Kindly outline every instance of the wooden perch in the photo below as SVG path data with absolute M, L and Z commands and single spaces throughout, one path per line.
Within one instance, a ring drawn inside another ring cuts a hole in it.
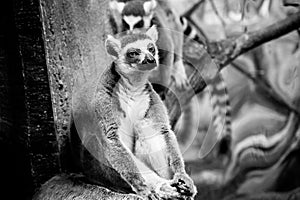
M 188 42 L 184 48 L 184 58 L 191 63 L 196 70 L 190 77 L 190 83 L 192 88 L 184 92 L 176 92 L 177 98 L 180 99 L 180 104 L 184 105 L 189 102 L 194 95 L 202 91 L 206 87 L 206 83 L 214 74 L 216 68 L 220 71 L 240 55 L 258 46 L 287 34 L 300 28 L 300 12 L 296 13 L 284 19 L 264 28 L 257 31 L 246 33 L 238 37 L 212 43 L 209 43 L 209 53 L 213 59 L 214 63 L 208 59 L 205 59 L 206 56 L 201 45 L 194 44 L 193 42 Z M 171 123 L 172 125 L 176 124 L 181 112 L 180 110 L 180 106 L 173 106 L 178 104 L 171 91 L 168 91 L 166 95 L 166 104 L 169 110 Z M 268 95 L 276 101 L 287 108 L 299 114 L 299 112 L 290 103 L 286 102 L 280 97 L 275 92 L 265 81 L 260 81 L 261 84 L 264 90 L 266 90 Z M 201 78 L 199 71 L 203 72 Z M 203 75 L 207 75 L 207 77 L 203 77 Z M 216 63 L 218 67 L 214 64 Z
M 133 194 L 123 194 L 114 192 L 103 187 L 92 184 L 88 184 L 84 177 L 80 175 L 72 174 L 62 174 L 56 176 L 52 178 L 44 184 L 41 187 L 36 193 L 33 198 L 33 200 L 62 200 L 85 199 L 94 200 L 111 199 L 134 200 L 143 200 L 143 198 Z

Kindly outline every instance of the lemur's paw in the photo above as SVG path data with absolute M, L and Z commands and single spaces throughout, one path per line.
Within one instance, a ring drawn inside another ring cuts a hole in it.
M 175 187 L 177 190 L 177 192 L 184 196 L 189 197 L 193 197 L 195 196 L 197 192 L 197 188 L 196 188 L 192 179 L 185 173 L 177 173 L 176 175 L 175 173 L 173 180 L 172 179 L 172 184 L 171 186 Z
M 161 199 L 179 199 L 181 196 L 182 195 L 178 193 L 176 188 L 171 186 L 172 182 L 173 181 L 165 181 L 156 185 L 155 193 L 158 194 Z

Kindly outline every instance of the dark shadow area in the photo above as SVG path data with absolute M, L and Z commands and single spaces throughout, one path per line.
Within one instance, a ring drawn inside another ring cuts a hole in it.
M 21 66 L 21 61 L 18 48 L 16 30 L 14 18 L 13 3 L 12 1 L 1 1 L 0 6 L 0 26 L 2 27 L 0 30 L 0 107 L 0 140 L 1 174 L 1 196 L 8 199 L 30 199 L 33 191 L 33 184 L 30 171 L 29 153 L 27 148 L 28 142 L 24 134 L 25 107 L 24 102 L 24 84 Z

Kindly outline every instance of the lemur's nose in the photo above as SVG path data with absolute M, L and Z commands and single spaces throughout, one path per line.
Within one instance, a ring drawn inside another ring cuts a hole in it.
M 154 57 L 150 54 L 146 54 L 145 57 L 142 62 L 141 65 L 138 66 L 138 70 L 139 69 L 143 71 L 148 71 L 153 69 L 158 66 L 157 65 L 155 58 L 156 57 Z
M 150 63 L 155 63 L 156 62 L 154 57 L 150 56 L 148 57 L 147 58 L 147 62 Z
M 154 57 L 150 55 L 146 55 L 145 59 L 143 60 L 142 64 L 149 64 L 147 63 L 151 64 L 149 63 L 153 64 L 151 63 L 156 63 L 156 61 Z

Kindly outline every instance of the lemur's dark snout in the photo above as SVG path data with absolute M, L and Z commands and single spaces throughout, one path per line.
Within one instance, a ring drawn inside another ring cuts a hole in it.
M 151 70 L 156 67 L 157 67 L 157 64 L 155 58 L 151 55 L 146 55 L 144 59 L 139 67 L 140 70 Z
M 147 60 L 148 63 L 156 63 L 156 61 L 154 57 L 148 57 Z
M 142 60 L 142 64 L 151 64 L 156 63 L 156 61 L 154 57 L 150 55 L 147 55 L 143 61 Z

